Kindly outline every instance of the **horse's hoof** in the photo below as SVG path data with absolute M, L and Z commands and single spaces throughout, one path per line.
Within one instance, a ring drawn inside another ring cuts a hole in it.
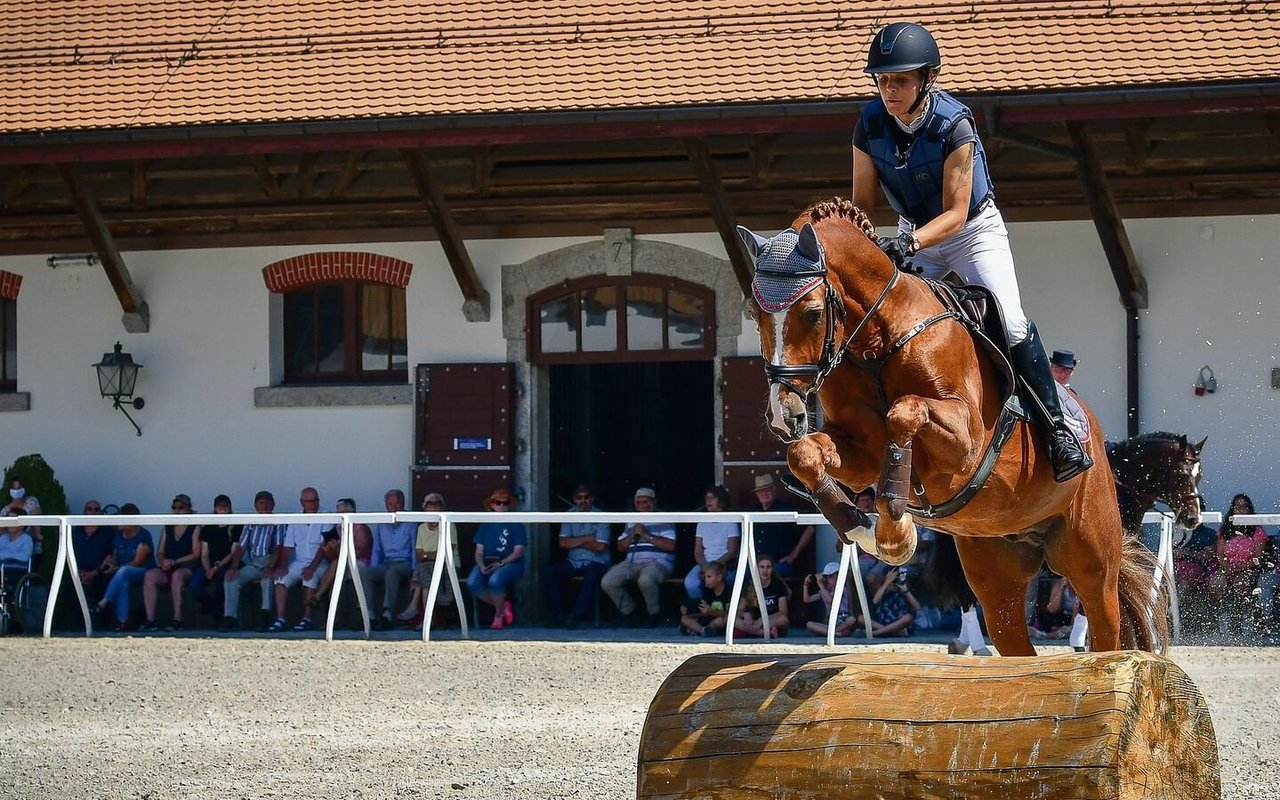
M 970 651 L 967 643 L 960 639 L 953 639 L 948 645 L 948 653 L 952 655 L 964 655 Z

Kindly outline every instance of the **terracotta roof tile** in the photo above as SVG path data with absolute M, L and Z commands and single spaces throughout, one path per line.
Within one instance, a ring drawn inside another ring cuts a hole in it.
M 318 2 L 174 0 L 0 1 L 7 24 L 0 32 L 0 130 L 7 133 L 417 116 L 801 102 L 867 97 L 870 85 L 859 70 L 873 30 L 888 21 L 910 19 L 926 24 L 940 41 L 944 59 L 943 86 L 958 93 L 1034 93 L 1136 86 L 1207 85 L 1275 79 L 1274 64 L 1280 61 L 1280 3 L 1093 0 L 1063 4 L 1048 1 L 894 4 L 882 2 L 789 2 L 783 6 L 723 0 L 696 2 L 537 2 L 530 0 L 435 2 L 376 0 Z

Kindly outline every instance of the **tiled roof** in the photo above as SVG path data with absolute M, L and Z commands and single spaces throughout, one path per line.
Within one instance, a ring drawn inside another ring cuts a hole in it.
M 1103 0 L 940 3 L 836 2 L 643 1 L 460 0 L 436 2 L 396 0 L 12 0 L 0 3 L 5 23 L 0 30 L 0 133 L 426 116 L 815 102 L 866 97 L 870 86 L 860 70 L 872 32 L 889 21 L 915 20 L 928 26 L 940 41 L 945 62 L 941 86 L 961 94 L 1000 94 L 1275 81 L 1280 57 L 1280 1 Z

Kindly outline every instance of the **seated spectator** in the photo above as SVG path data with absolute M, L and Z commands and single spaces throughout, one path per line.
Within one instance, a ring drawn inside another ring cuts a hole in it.
M 571 629 L 576 628 L 592 609 L 603 577 L 612 564 L 609 549 L 612 534 L 608 523 L 594 522 L 590 523 L 562 523 L 558 537 L 559 548 L 566 551 L 565 559 L 551 564 L 548 570 L 547 593 L 549 609 L 554 622 Z M 598 510 L 594 505 L 594 492 L 585 484 L 580 484 L 574 489 L 573 504 L 568 511 L 584 513 Z M 573 607 L 566 616 L 563 611 L 563 583 L 574 577 L 582 578 Z
M 4 567 L 5 584 L 11 587 L 32 568 L 32 560 L 34 549 L 34 541 L 28 531 L 30 526 L 16 525 L 0 527 L 0 562 Z M 23 509 L 13 509 L 6 516 L 14 517 L 27 516 Z
M 708 636 L 722 632 L 727 628 L 729 606 L 731 602 L 731 590 L 725 580 L 726 571 L 722 563 L 713 561 L 708 563 L 703 570 L 703 587 L 697 596 L 688 598 L 680 608 L 681 618 L 678 632 L 684 635 Z
M 908 635 L 916 612 L 920 610 L 920 604 L 911 591 L 908 571 L 899 567 L 891 569 L 886 575 L 884 581 L 871 600 L 872 636 Z
M 1258 597 L 1257 622 L 1260 632 L 1275 634 L 1277 627 L 1276 600 L 1280 590 L 1280 545 L 1275 537 L 1269 536 L 1263 548 L 1260 563 L 1260 575 L 1258 581 Z
M 1258 583 L 1261 557 L 1268 538 L 1262 527 L 1257 525 L 1238 525 L 1233 522 L 1236 515 L 1255 514 L 1254 506 L 1248 495 L 1242 493 L 1235 496 L 1218 534 L 1215 547 L 1217 568 L 1210 585 L 1219 617 L 1219 634 L 1230 635 L 1235 622 L 1235 633 L 1242 633 L 1239 620 L 1251 618 L 1255 606 L 1253 592 Z
M 825 637 L 828 633 L 830 616 L 833 603 L 836 584 L 840 566 L 838 562 L 828 562 L 820 575 L 809 574 L 805 577 L 802 589 L 802 600 L 810 610 L 806 629 L 815 635 Z M 841 599 L 836 618 L 835 632 L 837 636 L 848 636 L 860 619 L 851 613 L 850 593 L 846 591 Z
M 1049 583 L 1049 594 L 1042 606 L 1039 601 L 1032 622 L 1027 628 L 1032 639 L 1066 639 L 1071 632 L 1074 618 L 1079 608 L 1079 600 L 1066 577 L 1053 576 Z M 1037 585 L 1042 582 L 1036 579 Z
M 756 552 L 769 552 L 778 556 L 774 567 L 780 576 L 787 577 L 803 572 L 812 561 L 812 550 L 810 546 L 815 536 L 815 528 L 811 524 L 802 529 L 793 522 L 768 522 L 755 524 L 754 529 Z M 795 507 L 777 499 L 777 486 L 771 473 L 755 476 L 754 487 L 755 503 L 750 511 L 775 512 L 796 512 Z
M 324 530 L 321 535 L 322 541 L 315 557 L 316 561 L 324 564 L 324 570 L 316 570 L 322 574 L 315 588 L 304 586 L 304 609 L 302 619 L 291 629 L 296 632 L 312 631 L 316 626 L 313 619 L 314 612 L 322 603 L 332 589 L 336 579 L 337 570 L 333 567 L 340 553 L 340 531 L 335 527 Z
M 763 636 L 764 626 L 763 616 L 760 610 L 762 606 L 767 614 L 770 626 L 770 637 L 785 636 L 789 626 L 789 602 L 791 590 L 781 578 L 775 576 L 774 560 L 771 555 L 763 553 L 758 555 L 757 564 L 764 596 L 763 601 L 755 595 L 754 583 L 750 583 L 745 588 L 743 597 L 750 600 L 739 614 L 735 626 L 735 634 L 743 636 Z
M 858 568 L 864 584 L 864 589 L 869 596 L 879 589 L 890 566 L 860 548 L 858 548 Z M 877 513 L 875 507 L 876 493 L 874 487 L 868 487 L 858 492 L 855 498 L 855 505 L 863 512 L 869 514 Z M 917 525 L 917 531 L 924 530 Z
M 1179 598 L 1190 594 L 1207 592 L 1211 576 L 1216 570 L 1216 533 L 1210 525 L 1201 523 L 1190 532 L 1183 544 L 1174 551 L 1174 572 Z M 1200 496 L 1200 508 L 1208 508 L 1204 498 Z
M 523 575 L 525 568 L 524 554 L 528 543 L 525 526 L 518 522 L 492 522 L 480 524 L 475 537 L 475 564 L 467 580 L 468 587 L 475 598 L 491 605 L 495 611 L 491 629 L 500 630 L 514 621 L 513 607 L 507 596 L 509 588 Z M 501 513 L 513 509 L 515 504 L 512 494 L 504 487 L 493 491 L 486 502 L 488 510 Z
M 80 582 L 86 594 L 86 600 L 91 605 L 96 604 L 105 592 L 108 580 L 103 570 L 106 560 L 111 552 L 116 531 L 115 527 L 107 524 L 94 524 L 73 527 L 71 532 L 72 548 L 75 557 Z M 82 511 L 86 515 L 103 515 L 103 506 L 95 499 L 85 500 Z
M 168 587 L 172 598 L 173 616 L 167 631 L 182 630 L 182 592 L 190 580 L 194 571 L 199 568 L 200 553 L 197 548 L 199 527 L 195 525 L 182 524 L 163 526 L 156 554 L 157 565 L 145 573 L 143 585 L 143 595 L 146 618 L 139 630 L 151 632 L 157 630 L 155 618 L 159 587 Z M 190 497 L 185 494 L 177 494 L 170 505 L 174 514 L 192 514 L 193 509 Z
M 274 584 L 276 619 L 267 630 L 271 632 L 282 632 L 288 628 L 287 616 L 287 597 L 289 588 L 299 583 L 304 586 L 304 618 L 309 621 L 310 613 L 316 606 L 315 591 L 324 575 L 328 571 L 330 563 L 321 551 L 324 544 L 324 533 L 336 527 L 334 523 L 295 523 L 287 526 L 282 550 L 276 565 L 277 576 Z M 305 487 L 300 494 L 300 505 L 304 514 L 322 513 L 318 491 L 312 487 Z
M 367 524 L 360 522 L 354 522 L 352 526 L 353 543 L 357 565 L 368 565 L 372 562 L 373 548 L 373 533 Z M 340 498 L 335 505 L 335 512 L 342 514 L 353 514 L 357 512 L 356 500 L 350 498 Z
M 238 541 L 243 526 L 217 525 L 202 525 L 196 531 L 195 549 L 199 556 L 190 581 L 190 588 L 202 611 L 209 616 L 217 617 L 225 604 L 223 596 L 225 575 L 233 560 L 232 551 L 233 544 Z M 231 498 L 224 494 L 218 494 L 213 501 L 213 513 L 218 514 L 233 514 Z
M 110 578 L 105 594 L 95 607 L 98 616 L 103 616 L 108 606 L 114 604 L 115 609 L 116 631 L 123 631 L 129 629 L 130 607 L 130 589 L 132 585 L 141 584 L 147 571 L 156 566 L 154 540 L 150 531 L 135 524 L 121 524 L 113 542 L 113 550 L 105 566 L 105 571 Z M 134 503 L 124 503 L 120 509 L 121 515 L 139 515 L 140 511 Z
M 412 595 L 406 608 L 397 618 L 410 625 L 413 631 L 422 631 L 425 604 L 439 549 L 441 522 L 424 522 L 418 526 L 415 544 L 415 570 L 411 581 Z M 445 500 L 442 494 L 433 491 L 424 497 L 421 510 L 436 513 L 445 511 Z M 442 574 L 442 582 L 438 590 L 436 607 L 453 607 L 455 600 L 446 576 Z M 461 561 L 455 540 L 452 544 L 453 565 L 456 571 Z
M 741 528 L 738 522 L 708 522 L 698 522 L 696 527 L 694 551 L 695 565 L 686 576 L 684 580 L 686 595 L 690 597 L 698 596 L 703 585 L 702 570 L 709 561 L 719 561 L 726 569 L 726 581 L 732 585 L 735 578 L 735 570 L 741 539 Z M 729 510 L 730 494 L 724 486 L 712 485 L 705 490 L 705 510 L 709 512 L 720 512 Z
M 264 632 L 271 623 L 272 585 L 281 572 L 276 566 L 283 558 L 283 542 L 287 526 L 263 523 L 254 523 L 243 526 L 238 540 L 232 543 L 231 560 L 225 571 L 223 580 L 224 602 L 223 617 L 218 629 L 224 633 L 238 628 L 240 594 L 243 586 L 257 581 L 261 589 L 261 604 L 258 629 Z M 271 492 L 262 489 L 254 497 L 254 509 L 257 514 L 272 514 L 276 503 Z
M 14 516 L 19 512 L 31 516 L 40 515 L 42 512 L 39 500 L 26 492 L 25 482 L 22 476 L 15 474 L 10 477 L 8 484 L 9 503 L 0 508 L 0 516 Z M 28 535 L 32 538 L 33 552 L 31 558 L 32 569 L 38 568 L 43 549 L 43 532 L 39 526 L 28 526 Z
M 359 567 L 359 573 L 366 600 L 370 605 L 371 627 L 377 630 L 389 630 L 394 626 L 393 617 L 395 613 L 401 583 L 408 580 L 414 571 L 417 524 L 410 522 L 379 523 L 372 526 L 373 538 L 373 553 L 369 565 Z M 384 496 L 385 511 L 393 514 L 404 510 L 404 493 L 398 489 L 391 489 Z M 384 586 L 381 617 L 374 615 L 373 605 L 374 601 L 373 588 L 376 583 Z
M 617 551 L 626 554 L 626 558 L 609 569 L 602 578 L 601 587 L 630 624 L 660 624 L 660 587 L 674 572 L 677 537 L 675 527 L 670 523 L 650 523 L 634 522 L 627 525 L 617 542 Z M 634 499 L 635 511 L 642 513 L 651 513 L 657 509 L 656 493 L 652 488 L 642 487 L 636 491 Z M 644 599 L 647 620 L 631 616 L 637 612 L 635 600 L 624 588 L 629 581 L 635 581 Z

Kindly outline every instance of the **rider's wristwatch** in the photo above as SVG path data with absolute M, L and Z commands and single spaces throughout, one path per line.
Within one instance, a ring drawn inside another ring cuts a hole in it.
M 921 249 L 921 245 L 918 239 L 914 233 L 910 233 L 910 245 L 908 251 L 908 255 L 913 255 Z

